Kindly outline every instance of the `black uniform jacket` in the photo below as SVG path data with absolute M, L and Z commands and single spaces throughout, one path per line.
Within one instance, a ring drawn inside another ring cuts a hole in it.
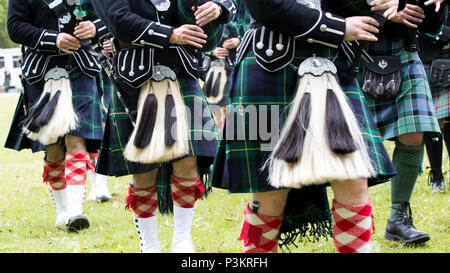
M 73 58 L 69 58 L 69 54 L 60 52 L 56 45 L 56 41 L 57 35 L 61 32 L 72 34 L 77 20 L 73 14 L 76 5 L 70 5 L 66 2 L 73 2 L 75 1 L 59 0 L 50 1 L 38 0 L 10 0 L 8 8 L 7 27 L 11 40 L 24 46 L 24 54 L 22 62 L 22 70 L 23 74 L 29 83 L 35 83 L 43 79 L 45 72 L 54 67 L 65 67 L 69 64 L 71 69 L 78 67 L 87 75 L 94 77 L 98 74 L 100 67 L 89 48 L 90 41 L 83 41 L 83 47 L 76 51 Z M 86 12 L 86 16 L 82 19 L 92 21 L 96 27 L 97 33 L 97 39 L 105 36 L 109 32 L 96 15 L 91 5 L 89 0 L 82 0 L 82 9 Z
M 196 24 L 192 9 L 195 1 L 189 0 L 91 0 L 98 14 L 117 41 L 118 52 L 115 57 L 115 63 L 120 79 L 132 87 L 137 88 L 151 78 L 154 66 L 159 64 L 172 68 L 181 61 L 186 72 L 193 77 L 197 76 L 197 50 L 190 46 L 173 45 L 169 41 L 174 29 L 184 24 Z M 207 44 L 202 47 L 204 51 L 214 47 L 219 42 L 223 28 L 222 24 L 226 23 L 234 17 L 236 12 L 236 4 L 231 0 L 211 0 L 221 6 L 222 14 L 218 19 L 206 25 L 203 29 L 208 36 Z M 208 1 L 198 1 L 200 5 Z

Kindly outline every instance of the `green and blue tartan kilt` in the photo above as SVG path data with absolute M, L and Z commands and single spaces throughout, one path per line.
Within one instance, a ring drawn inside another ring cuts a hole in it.
M 72 89 L 72 98 L 73 106 L 79 120 L 78 128 L 67 135 L 80 137 L 86 140 L 86 147 L 89 152 L 96 152 L 99 150 L 103 136 L 103 130 L 101 116 L 101 111 L 96 80 L 85 75 L 78 70 L 70 73 L 70 77 Z M 26 100 L 26 109 L 29 110 L 39 99 L 43 90 L 44 83 L 43 81 L 36 84 L 30 85 L 26 82 L 25 91 L 25 95 L 21 94 L 16 109 L 11 125 L 9 133 L 5 143 L 5 147 L 19 151 L 23 149 L 30 149 L 34 152 L 42 151 L 47 147 L 36 141 L 31 140 L 24 134 L 19 126 L 20 121 L 25 117 L 24 106 Z
M 125 147 L 134 128 L 123 106 L 118 99 L 114 90 L 111 95 L 103 140 L 96 171 L 101 174 L 112 176 L 123 176 L 148 172 L 158 168 L 157 186 L 158 188 L 158 204 L 160 213 L 165 213 L 172 210 L 171 201 L 170 188 L 172 169 L 171 162 L 160 163 L 156 164 L 145 164 L 127 161 L 123 154 Z M 193 156 L 197 157 L 198 166 L 201 179 L 207 190 L 205 195 L 212 189 L 208 184 L 208 177 L 214 158 L 217 147 L 217 142 L 218 134 L 211 111 L 207 102 L 203 95 L 197 81 L 183 72 L 184 73 L 177 74 L 181 89 L 182 96 L 191 113 L 190 122 L 191 121 L 189 147 L 190 147 L 188 156 Z M 130 110 L 133 117 L 136 121 L 137 113 L 137 104 L 139 93 L 139 89 L 134 89 L 119 80 L 115 80 L 119 89 Z
M 430 141 L 441 134 L 436 117 L 430 89 L 424 67 L 417 52 L 410 52 L 406 50 L 403 41 L 395 42 L 390 39 L 381 39 L 376 43 L 371 43 L 369 50 L 369 54 L 374 55 L 391 55 L 400 56 L 401 60 L 402 80 L 402 88 L 398 95 L 392 99 L 375 99 L 368 94 L 365 94 L 369 108 L 373 115 L 377 127 L 384 140 L 392 140 L 401 135 L 409 133 L 420 132 L 424 132 L 425 136 L 424 141 Z
M 430 87 L 433 100 L 435 108 L 436 117 L 438 120 L 443 119 L 450 117 L 450 87 L 442 87 L 436 86 L 430 83 Z M 446 59 L 450 59 L 450 47 L 447 46 L 442 53 L 438 58 Z M 430 74 L 431 64 L 424 63 L 424 68 L 428 79 L 430 79 Z
M 261 169 L 271 150 L 262 149 L 262 144 L 267 144 L 271 141 L 259 137 L 251 139 L 249 128 L 249 116 L 253 114 L 247 107 L 266 108 L 279 114 L 279 123 L 281 129 L 288 115 L 287 107 L 293 98 L 297 82 L 297 73 L 290 67 L 286 67 L 274 73 L 267 72 L 258 65 L 253 52 L 249 51 L 243 59 L 237 64 L 233 76 L 232 85 L 225 123 L 223 137 L 220 141 L 211 178 L 213 187 L 228 189 L 229 193 L 249 193 L 270 191 L 277 190 L 268 183 L 268 174 L 267 169 Z M 325 186 L 313 186 L 290 190 L 290 195 L 298 197 L 288 199 L 281 232 L 285 237 L 282 244 L 289 244 L 297 236 L 304 236 L 308 233 L 316 238 L 328 235 L 331 216 Z M 365 102 L 364 96 L 356 81 L 352 79 L 344 88 L 357 117 L 361 124 L 361 129 L 379 176 L 373 179 L 372 183 L 384 182 L 396 173 L 384 146 L 382 139 L 375 128 Z M 329 49 L 317 50 L 318 46 L 302 45 L 302 57 L 296 57 L 292 63 L 296 67 L 305 59 L 315 54 L 329 58 L 334 57 L 336 51 Z M 246 137 L 242 140 L 236 140 L 238 136 L 228 131 L 235 131 L 240 125 L 243 129 Z M 258 120 L 267 119 L 267 113 L 258 113 Z M 236 106 L 243 107 L 244 111 L 240 111 Z M 346 63 L 339 58 L 338 62 Z

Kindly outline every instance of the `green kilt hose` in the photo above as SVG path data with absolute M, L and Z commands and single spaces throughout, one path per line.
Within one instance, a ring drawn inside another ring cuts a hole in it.
M 170 182 L 172 170 L 171 162 L 160 163 L 156 164 L 145 164 L 133 162 L 126 160 L 123 153 L 130 136 L 134 128 L 127 113 L 114 92 L 111 92 L 112 96 L 108 108 L 108 113 L 106 121 L 103 143 L 100 152 L 96 172 L 111 176 L 121 176 L 144 173 L 159 168 L 157 181 L 158 191 L 158 205 L 161 213 L 167 212 L 171 208 L 170 187 Z M 208 174 L 214 158 L 217 146 L 217 132 L 212 114 L 199 86 L 197 81 L 184 72 L 178 73 L 177 69 L 173 69 L 177 73 L 183 99 L 190 112 L 189 149 L 189 154 L 186 156 L 193 156 L 197 157 L 200 175 L 208 193 L 209 189 L 206 177 Z M 123 98 L 129 108 L 135 120 L 137 116 L 137 105 L 139 93 L 139 89 L 134 89 L 122 82 L 117 80 L 116 82 L 120 89 Z
M 439 121 L 439 119 L 444 119 L 450 116 L 450 89 L 447 87 L 442 87 L 436 86 L 430 83 L 429 83 L 434 104 L 435 108 L 436 117 Z M 438 58 L 449 59 L 450 57 L 450 48 L 448 46 L 444 48 L 442 53 Z M 430 78 L 430 74 L 431 64 L 427 63 L 423 63 L 424 67 L 428 80 Z
M 391 39 L 383 38 L 379 42 L 370 44 L 368 52 L 372 55 L 389 55 L 400 56 L 401 60 L 402 86 L 401 90 L 395 98 L 391 99 L 375 99 L 370 95 L 366 94 L 366 98 L 369 108 L 373 115 L 378 129 L 384 140 L 391 140 L 406 133 L 425 132 L 425 142 L 439 136 L 440 132 L 435 113 L 433 101 L 425 70 L 417 52 L 410 52 L 406 50 L 403 41 L 395 42 Z
M 86 147 L 89 152 L 96 152 L 100 147 L 103 136 L 103 131 L 101 115 L 101 111 L 99 93 L 97 88 L 96 79 L 89 77 L 85 75 L 77 69 L 70 73 L 70 77 L 72 90 L 72 100 L 74 109 L 78 117 L 79 121 L 77 129 L 69 133 L 69 135 L 81 137 L 86 140 Z M 43 150 L 47 147 L 36 141 L 30 140 L 23 132 L 19 125 L 20 121 L 25 117 L 24 110 L 24 105 L 28 111 L 39 99 L 43 90 L 44 82 L 42 81 L 32 85 L 26 83 L 24 89 L 26 94 L 21 94 L 6 142 L 5 147 L 19 151 L 23 149 L 30 149 L 34 152 L 38 152 Z
M 282 128 L 288 114 L 287 107 L 291 102 L 295 93 L 297 81 L 297 74 L 295 70 L 288 66 L 274 73 L 266 72 L 257 62 L 253 51 L 249 50 L 237 64 L 234 73 L 224 129 L 223 138 L 220 142 L 212 176 L 212 186 L 227 189 L 231 193 L 251 193 L 277 190 L 268 183 L 268 169 L 261 169 L 272 150 L 263 147 L 271 142 L 258 136 L 252 139 L 250 132 L 249 116 L 256 116 L 258 124 L 261 120 L 270 120 L 270 113 L 277 113 L 279 120 L 279 127 Z M 331 214 L 326 193 L 326 186 L 311 186 L 291 190 L 287 202 L 281 232 L 281 245 L 291 244 L 297 236 L 328 237 L 330 231 L 331 219 Z M 382 139 L 375 128 L 360 87 L 353 78 L 342 87 L 346 94 L 361 125 L 361 129 L 378 175 L 369 181 L 372 185 L 386 180 L 395 174 L 395 170 L 383 145 Z M 296 67 L 305 59 L 314 55 L 332 59 L 336 53 L 334 49 L 303 43 L 297 49 L 294 60 L 290 63 Z M 346 66 L 345 60 L 338 58 L 336 62 L 337 67 Z M 245 138 L 240 138 L 236 133 L 239 126 L 245 133 Z M 268 122 L 267 131 L 270 132 L 271 122 Z M 262 114 L 260 110 L 264 108 L 268 110 Z

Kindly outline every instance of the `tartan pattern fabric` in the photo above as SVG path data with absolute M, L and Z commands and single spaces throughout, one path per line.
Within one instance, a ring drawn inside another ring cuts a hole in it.
M 98 94 L 97 87 L 95 80 L 79 72 L 72 72 L 70 75 L 73 95 L 72 97 L 74 109 L 79 119 L 78 128 L 74 131 L 70 132 L 69 135 L 81 137 L 86 140 L 86 147 L 89 152 L 97 152 L 100 146 L 103 136 L 103 128 L 101 118 L 101 113 L 100 102 Z M 19 151 L 23 149 L 30 149 L 34 152 L 38 152 L 43 150 L 47 147 L 38 142 L 30 140 L 21 130 L 19 123 L 25 115 L 24 110 L 24 105 L 29 110 L 39 99 L 44 86 L 44 82 L 31 85 L 26 84 L 25 89 L 25 95 L 21 94 L 15 112 L 7 139 L 5 143 L 5 147 Z
M 68 185 L 85 185 L 86 179 L 86 173 L 88 169 L 94 169 L 94 168 L 90 161 L 89 153 L 85 152 L 71 153 L 67 151 L 65 159 L 65 177 Z
M 179 178 L 172 175 L 171 188 L 172 194 L 172 198 L 174 205 L 184 208 L 193 208 L 197 199 L 202 198 L 205 191 L 205 189 L 200 179 L 200 176 L 195 177 L 197 178 L 189 179 Z
M 238 239 L 244 241 L 244 253 L 278 253 L 278 239 L 280 228 L 282 223 L 283 215 L 276 217 L 257 214 L 251 210 L 249 204 L 247 204 L 244 214 L 244 221 L 240 237 Z
M 152 217 L 156 215 L 157 205 L 158 201 L 157 188 L 156 186 L 144 189 L 137 189 L 131 186 L 130 186 L 128 191 L 128 195 L 126 198 L 126 209 L 132 209 L 135 214 L 136 218 L 147 218 Z
M 436 117 L 438 120 L 450 117 L 450 87 L 440 87 L 433 84 L 429 83 L 434 104 L 435 108 Z M 446 47 L 438 58 L 450 59 L 450 47 Z M 428 79 L 430 79 L 430 74 L 431 64 L 424 63 L 424 68 Z
M 55 162 L 50 162 L 44 159 L 44 164 L 43 181 L 48 183 L 51 188 L 51 189 L 56 191 L 65 189 L 67 185 L 65 175 L 65 159 Z
M 402 81 L 402 88 L 397 97 L 390 99 L 375 99 L 366 93 L 368 106 L 373 115 L 377 127 L 383 139 L 388 140 L 407 133 L 421 132 L 425 132 L 426 142 L 439 135 L 440 131 L 436 117 L 430 89 L 424 69 L 417 52 L 409 52 L 403 49 L 399 53 L 393 54 L 401 57 Z
M 250 115 L 258 115 L 258 111 L 251 107 L 266 107 L 269 114 L 271 110 L 279 112 L 279 124 L 281 129 L 288 113 L 287 108 L 293 97 L 297 79 L 296 72 L 290 67 L 284 68 L 275 73 L 266 72 L 256 62 L 253 52 L 249 51 L 243 60 L 237 64 L 234 74 L 224 130 L 223 137 L 220 141 L 211 178 L 213 186 L 227 189 L 234 193 L 267 191 L 276 189 L 269 185 L 266 178 L 268 177 L 267 169 L 261 169 L 271 150 L 261 148 L 263 144 L 269 144 L 269 141 L 250 136 L 249 119 Z M 379 177 L 372 179 L 373 184 L 384 181 L 396 173 L 383 144 L 383 140 L 374 126 L 371 114 L 366 105 L 365 99 L 359 86 L 356 81 L 352 81 L 343 85 L 343 89 L 346 94 L 361 125 L 361 129 Z M 304 55 L 297 54 L 293 62 L 295 66 L 314 53 L 318 56 L 332 57 L 336 54 L 332 49 L 324 48 L 322 52 L 313 49 L 308 45 L 302 46 Z M 245 138 L 235 133 L 239 130 L 244 132 Z M 258 121 L 267 118 L 258 116 Z M 240 106 L 244 106 L 244 111 L 240 111 Z M 339 58 L 336 62 L 345 62 Z
M 373 207 L 370 198 L 369 201 L 365 203 L 357 205 L 344 205 L 340 204 L 334 200 L 332 209 L 333 219 L 333 238 L 337 251 L 341 253 L 365 253 L 370 252 L 371 233 L 373 232 Z

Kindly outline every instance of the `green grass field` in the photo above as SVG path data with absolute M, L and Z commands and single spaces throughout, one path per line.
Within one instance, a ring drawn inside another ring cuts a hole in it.
M 130 211 L 125 210 L 124 200 L 131 177 L 110 178 L 109 187 L 114 199 L 110 202 L 101 204 L 90 201 L 85 203 L 85 212 L 91 223 L 91 227 L 77 234 L 69 234 L 65 230 L 54 227 L 54 211 L 47 185 L 42 183 L 42 153 L 33 154 L 29 151 L 18 152 L 0 147 L 0 253 L 70 253 L 74 252 L 91 253 L 131 253 L 139 251 L 139 242 Z M 421 247 L 409 247 L 399 243 L 388 242 L 384 238 L 384 231 L 390 207 L 390 185 L 387 183 L 370 188 L 370 194 L 374 203 L 375 213 L 374 218 L 376 231 L 373 237 L 373 252 L 386 253 L 414 253 L 421 252 L 448 253 L 450 249 L 449 193 L 441 194 L 430 194 L 431 187 L 427 185 L 427 176 L 426 171 L 419 178 L 412 201 L 412 207 L 416 227 L 429 233 L 432 239 Z M 192 231 L 196 252 L 219 253 L 242 253 L 242 243 L 236 240 L 240 233 L 243 209 L 250 196 L 246 194 L 229 194 L 223 190 L 215 189 L 209 198 L 199 201 Z M 0 142 L 3 146 L 19 95 L 1 95 L 0 101 Z M 173 224 L 171 217 L 159 215 L 159 238 L 163 252 L 170 252 Z M 313 243 L 309 242 L 299 243 L 297 249 L 291 249 L 292 252 L 307 253 L 335 253 L 332 239 Z M 449 162 L 447 155 L 443 166 L 447 171 Z M 390 143 L 386 144 L 391 153 L 392 147 Z M 425 161 L 423 167 L 429 164 Z

